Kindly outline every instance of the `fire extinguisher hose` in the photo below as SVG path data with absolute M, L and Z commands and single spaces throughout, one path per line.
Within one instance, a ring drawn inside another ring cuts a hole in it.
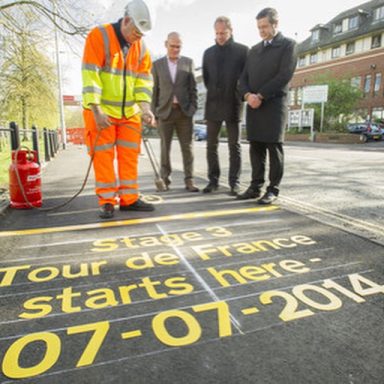
M 52 207 L 46 208 L 37 207 L 30 203 L 23 187 L 17 166 L 15 168 L 15 172 L 18 184 L 23 197 L 26 203 L 30 208 L 39 210 L 40 211 L 46 211 L 44 212 L 56 210 L 63 207 L 67 205 L 71 202 L 78 196 L 82 193 L 87 183 L 93 162 L 94 158 L 95 151 L 93 150 L 91 154 L 90 160 L 88 166 L 85 177 L 81 186 L 78 192 L 77 192 L 71 197 L 66 201 L 58 205 Z M 15 150 L 14 162 L 17 162 L 18 156 L 19 151 L 23 148 L 27 149 L 30 152 L 29 148 L 25 146 L 21 146 Z M 101 131 L 100 129 L 96 135 L 95 142 L 93 147 L 94 149 L 98 141 Z

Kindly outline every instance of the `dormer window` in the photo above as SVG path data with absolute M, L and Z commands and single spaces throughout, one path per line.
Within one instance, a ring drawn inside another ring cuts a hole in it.
M 312 31 L 312 42 L 316 42 L 319 41 L 320 37 L 320 30 L 317 29 L 317 30 Z
M 338 34 L 342 32 L 342 22 L 335 24 L 334 27 L 334 34 Z
M 380 20 L 384 19 L 384 6 L 382 6 L 374 10 L 374 21 Z
M 348 19 L 348 30 L 358 29 L 359 20 L 359 16 L 353 16 Z

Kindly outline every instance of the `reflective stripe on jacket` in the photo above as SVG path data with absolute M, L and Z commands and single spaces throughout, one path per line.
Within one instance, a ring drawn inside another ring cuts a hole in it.
M 138 113 L 140 109 L 136 102 L 151 102 L 153 85 L 151 71 L 152 64 L 149 52 L 141 39 L 132 43 L 125 57 L 111 23 L 93 29 L 87 37 L 84 52 L 82 67 L 83 89 L 83 107 L 90 110 L 90 104 L 100 105 L 104 113 L 115 118 L 130 117 Z

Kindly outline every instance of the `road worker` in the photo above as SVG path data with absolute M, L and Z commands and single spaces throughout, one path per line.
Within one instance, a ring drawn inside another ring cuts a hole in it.
M 95 189 L 100 208 L 99 216 L 104 219 L 112 218 L 114 214 L 114 207 L 118 202 L 121 211 L 152 211 L 154 207 L 139 198 L 138 183 L 138 158 L 140 151 L 142 121 L 148 125 L 155 125 L 155 119 L 150 107 L 152 93 L 151 60 L 149 53 L 141 37 L 152 28 L 151 15 L 148 7 L 143 0 L 130 0 L 126 6 L 124 17 L 115 23 L 102 25 L 91 30 L 86 40 L 82 65 L 84 118 L 86 130 L 86 140 L 89 153 L 94 155 L 94 167 L 96 183 Z M 115 156 L 117 161 L 118 178 L 115 174 L 114 165 Z M 94 142 L 99 131 L 99 136 L 96 143 Z

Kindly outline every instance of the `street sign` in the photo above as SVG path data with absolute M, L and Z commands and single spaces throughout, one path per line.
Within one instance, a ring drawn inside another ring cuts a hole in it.
M 328 85 L 317 85 L 313 86 L 308 86 L 303 88 L 303 103 L 322 103 L 327 102 L 328 96 Z

